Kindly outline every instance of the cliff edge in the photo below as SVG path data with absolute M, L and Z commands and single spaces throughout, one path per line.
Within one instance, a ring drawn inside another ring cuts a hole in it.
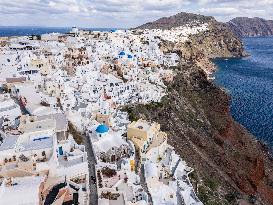
M 228 22 L 227 21 L 227 25 L 237 36 L 242 37 L 246 37 L 265 36 L 272 36 L 273 34 L 273 20 L 267 20 L 260 18 L 254 17 L 256 18 L 238 17 L 237 17 Z
M 265 146 L 258 141 L 243 127 L 234 121 L 230 113 L 230 97 L 225 91 L 218 87 L 208 78 L 208 74 L 214 71 L 214 66 L 209 59 L 217 57 L 239 57 L 245 55 L 242 42 L 229 29 L 227 25 L 217 22 L 214 18 L 192 14 L 182 13 L 171 17 L 160 19 L 153 24 L 152 22 L 139 27 L 136 29 L 169 29 L 191 23 L 208 24 L 208 30 L 190 36 L 187 41 L 179 42 L 162 41 L 161 46 L 164 52 L 177 52 L 181 58 L 180 65 L 172 68 L 177 75 L 172 82 L 166 83 L 168 92 L 161 102 L 144 105 L 132 105 L 125 108 L 128 112 L 131 119 L 142 118 L 160 123 L 163 130 L 167 132 L 169 142 L 189 165 L 195 169 L 191 177 L 199 198 L 205 204 L 263 204 L 268 205 L 273 204 L 273 160 Z

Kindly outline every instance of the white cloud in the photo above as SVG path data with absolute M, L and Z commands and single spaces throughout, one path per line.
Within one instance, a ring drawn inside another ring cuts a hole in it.
M 160 17 L 167 16 L 183 11 L 215 16 L 219 20 L 225 21 L 236 16 L 247 16 L 251 17 L 256 16 L 272 19 L 273 0 L 262 0 L 258 1 L 254 0 L 0 0 L 0 25 L 31 25 L 54 26 L 70 26 L 74 25 L 88 27 L 126 27 L 135 26 L 156 19 Z
M 201 8 L 199 11 L 202 13 L 211 15 L 216 16 L 226 15 L 230 16 L 231 15 L 237 14 L 241 11 L 239 9 L 231 7 L 215 7 L 213 8 Z

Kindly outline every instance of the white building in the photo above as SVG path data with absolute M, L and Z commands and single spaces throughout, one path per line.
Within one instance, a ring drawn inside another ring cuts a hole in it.
M 14 122 L 15 118 L 19 117 L 21 114 L 20 106 L 12 99 L 11 98 L 9 94 L 0 94 L 0 127 L 4 126 L 5 127 L 14 124 Z

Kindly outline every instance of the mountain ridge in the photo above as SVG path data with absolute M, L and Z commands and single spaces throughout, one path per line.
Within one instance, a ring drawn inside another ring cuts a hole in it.
M 200 24 L 207 23 L 212 22 L 212 21 L 216 22 L 215 18 L 211 16 L 206 16 L 198 14 L 189 13 L 185 12 L 181 12 L 179 13 L 169 17 L 163 17 L 157 20 L 150 22 L 144 24 L 135 28 L 136 29 L 159 29 L 157 28 L 164 29 L 169 29 L 175 27 L 184 26 L 191 23 L 191 24 L 195 24 L 202 23 Z
M 273 20 L 267 20 L 262 18 L 256 17 L 252 18 L 244 17 L 237 17 L 233 19 L 226 23 L 227 25 L 237 36 L 242 37 L 247 37 L 266 36 L 273 36 Z

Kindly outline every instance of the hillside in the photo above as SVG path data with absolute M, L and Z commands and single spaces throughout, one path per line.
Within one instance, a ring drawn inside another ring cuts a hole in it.
M 192 176 L 192 180 L 196 187 L 199 198 L 206 204 L 273 204 L 273 158 L 268 154 L 268 150 L 259 142 L 243 127 L 234 121 L 230 113 L 230 98 L 228 94 L 208 79 L 208 74 L 215 69 L 210 59 L 217 57 L 239 57 L 245 55 L 242 42 L 229 29 L 226 24 L 218 23 L 214 18 L 198 15 L 181 13 L 171 17 L 164 18 L 142 25 L 137 29 L 169 29 L 187 24 L 208 23 L 208 30 L 192 36 L 186 41 L 174 43 L 163 40 L 161 47 L 166 52 L 174 51 L 180 55 L 181 59 L 180 65 L 173 68 L 177 74 L 173 82 L 168 83 L 168 94 L 161 103 L 156 103 L 145 105 L 133 105 L 126 108 L 132 119 L 143 118 L 161 123 L 163 130 L 169 134 L 169 142 L 189 165 L 196 169 Z
M 164 17 L 157 20 L 153 22 L 149 22 L 138 27 L 136 28 L 139 29 L 169 29 L 175 27 L 184 26 L 188 24 L 193 24 L 191 25 L 206 23 L 213 21 L 215 21 L 216 20 L 212 17 L 205 16 L 201 15 L 183 12 L 182 12 L 172 16 L 168 17 Z
M 264 36 L 272 36 L 273 34 L 273 20 L 267 20 L 260 18 L 254 17 L 256 18 L 238 17 L 237 17 L 228 22 L 227 23 L 228 27 L 235 33 L 239 36 L 241 37 L 245 37 Z

